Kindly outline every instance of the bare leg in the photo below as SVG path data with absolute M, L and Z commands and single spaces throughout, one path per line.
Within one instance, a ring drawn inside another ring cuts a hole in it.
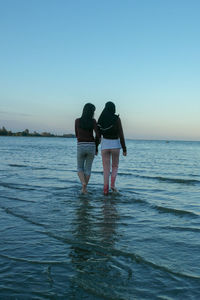
M 118 170 L 119 160 L 120 149 L 113 149 L 111 150 L 112 156 L 112 165 L 111 182 L 111 187 L 112 191 L 117 192 L 117 189 L 115 187 L 115 182 Z
M 85 175 L 86 186 L 87 185 L 88 185 L 90 177 L 90 175 Z
M 80 180 L 82 184 L 82 193 L 85 194 L 87 193 L 86 186 L 87 188 L 87 182 L 86 181 L 85 174 L 81 171 L 79 171 L 78 174 Z
M 102 150 L 102 158 L 104 174 L 104 194 L 107 195 L 109 191 L 109 184 L 110 168 L 110 150 L 104 149 L 106 150 Z
M 95 151 L 95 147 L 91 147 L 91 148 L 88 152 L 86 156 L 85 164 L 84 169 L 84 173 L 86 186 L 86 188 L 89 182 L 91 173 L 92 165 L 94 159 Z M 87 190 L 86 191 L 87 193 Z

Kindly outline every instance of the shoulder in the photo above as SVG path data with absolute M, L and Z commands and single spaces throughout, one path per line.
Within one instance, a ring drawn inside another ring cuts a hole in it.
M 118 127 L 118 128 L 122 128 L 122 123 L 120 117 L 118 115 L 118 118 L 116 122 Z
M 93 118 L 93 123 L 96 124 L 97 124 L 96 119 Z
M 119 124 L 120 122 L 121 124 L 121 120 L 119 116 L 120 115 L 115 115 L 115 122 Z
M 80 119 L 81 118 L 77 118 L 76 120 L 75 118 L 75 126 L 78 126 Z

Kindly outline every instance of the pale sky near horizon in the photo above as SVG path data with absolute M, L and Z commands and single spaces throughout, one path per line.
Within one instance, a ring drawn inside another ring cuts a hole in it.
M 0 0 L 0 127 L 4 126 L 8 129 L 14 131 L 23 130 L 27 128 L 31 131 L 48 131 L 56 133 L 74 133 L 74 119 L 80 116 L 84 104 L 88 102 L 95 104 L 96 108 L 95 116 L 97 119 L 107 101 L 113 101 L 122 120 L 125 136 L 129 138 L 150 139 L 169 139 L 200 140 L 200 20 L 199 16 L 200 8 L 200 0 L 98 0 Z

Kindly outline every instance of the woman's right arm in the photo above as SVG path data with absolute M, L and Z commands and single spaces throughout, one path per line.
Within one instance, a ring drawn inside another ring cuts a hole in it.
M 100 140 L 101 134 L 100 136 L 100 131 L 97 125 L 96 120 L 94 120 L 94 125 L 95 137 L 96 151 L 98 154 L 98 145 L 100 144 Z

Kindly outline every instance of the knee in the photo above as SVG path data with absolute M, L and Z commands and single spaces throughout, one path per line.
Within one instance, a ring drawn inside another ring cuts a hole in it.
M 118 168 L 118 163 L 113 162 L 112 164 L 112 168 Z
M 84 174 L 86 175 L 84 176 L 90 176 L 91 175 L 91 171 L 85 170 Z

